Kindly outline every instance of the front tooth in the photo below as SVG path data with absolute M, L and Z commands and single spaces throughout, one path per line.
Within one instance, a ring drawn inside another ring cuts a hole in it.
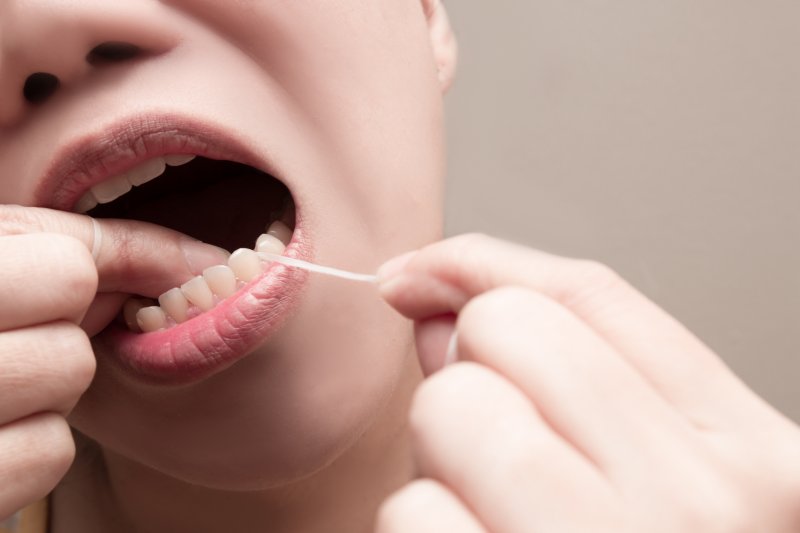
M 124 175 L 123 175 L 113 177 L 106 181 L 98 184 L 91 188 L 91 192 L 98 202 L 102 204 L 111 202 L 130 191 L 132 187 Z
M 225 265 L 217 265 L 205 269 L 203 273 L 203 277 L 211 291 L 221 299 L 227 298 L 236 292 L 236 277 L 232 269 Z
M 177 323 L 181 323 L 186 321 L 188 317 L 189 302 L 181 290 L 182 289 L 174 288 L 159 296 L 158 300 L 160 307 Z
M 163 310 L 157 306 L 151 306 L 149 307 L 145 307 L 139 310 L 136 315 L 137 323 L 140 329 L 144 332 L 152 332 L 167 328 L 167 317 Z
M 136 332 L 141 331 L 137 321 L 137 312 L 148 305 L 140 299 L 132 298 L 126 301 L 123 307 L 123 316 L 126 324 L 130 330 Z
M 181 291 L 187 300 L 199 308 L 203 311 L 208 311 L 214 307 L 213 299 L 213 295 L 208 285 L 202 276 L 197 276 L 181 286 Z
M 82 214 L 87 212 L 92 209 L 98 205 L 98 201 L 90 190 L 80 198 L 73 208 L 74 211 Z
M 270 253 L 278 255 L 282 255 L 287 247 L 279 238 L 272 234 L 262 234 L 257 241 L 255 250 L 258 252 Z
M 284 245 L 288 245 L 291 240 L 292 235 L 292 231 L 284 222 L 280 221 L 274 221 L 270 226 L 267 232 L 267 234 L 273 235 L 281 241 Z
M 235 251 L 228 260 L 228 264 L 238 279 L 246 283 L 254 279 L 261 274 L 261 265 L 259 257 L 254 250 L 242 248 Z
M 178 154 L 174 155 L 168 155 L 163 158 L 167 166 L 180 166 L 185 164 L 193 160 L 196 156 L 188 154 Z
M 166 166 L 165 159 L 159 157 L 147 161 L 141 165 L 129 171 L 126 175 L 129 182 L 134 186 L 140 186 L 154 179 L 164 173 Z

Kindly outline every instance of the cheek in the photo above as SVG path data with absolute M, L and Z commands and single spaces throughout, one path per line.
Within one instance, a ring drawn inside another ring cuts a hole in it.
M 236 10 L 214 0 L 175 1 L 173 6 L 213 27 L 226 41 L 249 53 L 249 57 L 281 91 L 302 147 L 279 154 L 286 160 L 296 160 L 307 175 L 302 178 L 315 184 L 311 199 L 322 204 L 347 206 L 347 213 L 336 213 L 338 219 L 353 227 L 380 220 L 391 226 L 414 224 L 433 226 L 442 224 L 437 215 L 442 202 L 442 177 L 444 173 L 444 153 L 441 91 L 420 0 L 348 0 L 333 2 L 302 0 L 279 3 L 251 1 L 239 2 Z M 420 242 L 420 235 L 410 242 Z

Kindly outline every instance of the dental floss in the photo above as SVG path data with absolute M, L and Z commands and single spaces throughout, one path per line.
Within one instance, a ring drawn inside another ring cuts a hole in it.
M 352 281 L 375 284 L 379 281 L 376 275 L 356 273 L 336 268 L 319 265 L 298 259 L 270 253 L 262 252 L 257 252 L 258 256 L 265 260 L 279 263 L 291 267 Z
M 453 332 L 449 340 L 444 361 L 443 366 L 445 367 L 455 363 L 458 359 L 458 338 L 457 331 L 453 331 Z
M 91 253 L 95 263 L 97 262 L 102 244 L 103 239 L 102 228 L 95 218 L 89 218 L 92 222 L 93 226 L 93 239 Z

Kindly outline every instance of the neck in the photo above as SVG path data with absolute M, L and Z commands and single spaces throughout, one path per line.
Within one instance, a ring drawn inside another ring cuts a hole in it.
M 52 533 L 85 533 L 107 531 L 134 533 L 149 531 L 168 531 L 176 533 L 199 533 L 224 531 L 285 533 L 301 531 L 311 533 L 355 533 L 372 531 L 374 514 L 383 499 L 413 478 L 414 472 L 406 426 L 408 404 L 420 376 L 415 369 L 413 379 L 403 380 L 388 407 L 357 443 L 325 469 L 304 480 L 283 487 L 257 492 L 227 492 L 189 485 L 91 444 L 79 445 L 78 455 L 72 469 L 52 497 Z

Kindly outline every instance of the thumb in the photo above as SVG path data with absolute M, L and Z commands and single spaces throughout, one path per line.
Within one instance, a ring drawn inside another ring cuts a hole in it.
M 223 250 L 162 226 L 133 220 L 96 219 L 97 231 L 91 218 L 87 216 L 48 209 L 6 205 L 0 205 L 0 235 L 9 235 L 33 233 L 58 233 L 73 237 L 85 244 L 90 251 L 94 249 L 95 262 L 98 272 L 98 292 L 121 292 L 155 298 L 162 293 L 187 281 L 209 266 L 225 263 L 228 254 Z

